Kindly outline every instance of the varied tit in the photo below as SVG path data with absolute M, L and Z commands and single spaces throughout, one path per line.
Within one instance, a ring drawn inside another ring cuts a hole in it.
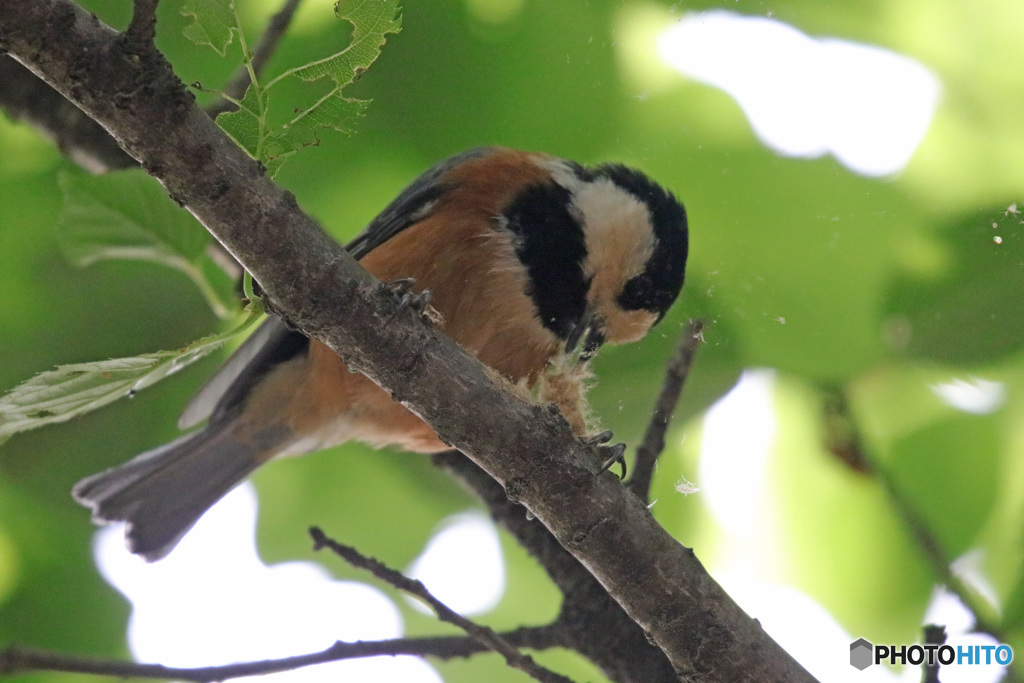
M 534 388 L 550 366 L 565 360 L 582 363 L 603 343 L 620 344 L 640 340 L 665 314 L 681 290 L 689 241 L 684 209 L 678 200 L 643 174 L 618 164 L 589 168 L 554 157 L 499 148 L 479 148 L 440 162 L 408 186 L 347 248 L 368 271 L 384 282 L 413 279 L 415 291 L 428 290 L 443 332 L 514 384 Z M 259 467 L 276 456 L 306 453 L 352 440 L 418 452 L 438 452 L 447 448 L 431 428 L 362 374 L 352 373 L 329 347 L 288 328 L 280 318 L 270 317 L 246 340 L 185 410 L 178 425 L 187 429 L 207 419 L 205 427 L 116 467 L 82 480 L 73 489 L 74 498 L 93 509 L 94 522 L 125 521 L 128 549 L 151 561 L 164 557 L 207 509 Z M 570 420 L 578 434 L 586 428 L 577 416 Z

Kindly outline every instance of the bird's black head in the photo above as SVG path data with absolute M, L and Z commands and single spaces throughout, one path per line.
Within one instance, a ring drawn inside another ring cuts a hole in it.
M 654 237 L 654 247 L 641 273 L 635 275 L 626 281 L 617 299 L 618 304 L 625 310 L 644 310 L 656 313 L 659 321 L 665 315 L 679 294 L 683 285 L 688 248 L 688 230 L 685 210 L 681 202 L 672 194 L 640 172 L 620 165 L 608 165 L 599 168 L 597 173 L 609 178 L 613 183 L 633 196 L 646 206 L 649 214 L 650 228 Z
M 639 340 L 665 315 L 682 289 L 688 248 L 687 222 L 684 207 L 673 195 L 641 172 L 614 163 L 590 169 L 571 162 L 545 157 L 536 162 L 550 170 L 552 181 L 525 190 L 506 211 L 507 225 L 516 235 L 517 255 L 530 273 L 531 294 L 543 324 L 571 348 L 583 339 L 587 354 L 605 342 L 619 344 Z

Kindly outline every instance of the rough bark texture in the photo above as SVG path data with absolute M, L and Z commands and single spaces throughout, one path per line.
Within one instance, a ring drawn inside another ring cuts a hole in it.
M 550 629 L 554 641 L 583 655 L 602 670 L 610 679 L 622 683 L 648 683 L 674 680 L 675 676 L 670 662 L 659 648 L 653 647 L 643 631 L 608 594 L 594 578 L 571 554 L 567 552 L 538 520 L 528 518 L 524 508 L 508 499 L 503 489 L 485 472 L 459 452 L 451 451 L 434 456 L 435 462 L 460 480 L 480 498 L 488 508 L 495 522 L 510 533 L 544 568 L 563 596 L 560 614 Z
M 441 438 L 470 457 L 503 486 L 508 496 L 524 505 L 592 575 L 665 654 L 680 681 L 805 681 L 813 679 L 725 594 L 692 553 L 658 525 L 646 507 L 609 472 L 596 477 L 598 456 L 575 440 L 566 422 L 556 411 L 515 397 L 462 349 L 408 312 L 384 327 L 397 302 L 277 186 L 267 178 L 262 167 L 232 143 L 199 108 L 153 45 L 119 34 L 67 0 L 22 0 L 0 3 L 0 49 L 4 49 L 106 128 L 124 149 L 164 184 L 171 197 L 191 211 L 257 279 L 275 308 L 300 329 L 332 346 L 351 366 L 364 372 L 434 426 Z

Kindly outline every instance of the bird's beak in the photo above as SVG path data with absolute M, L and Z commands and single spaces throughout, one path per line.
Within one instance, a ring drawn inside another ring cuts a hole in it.
M 593 356 L 605 340 L 601 318 L 588 306 L 584 313 L 572 328 L 566 340 L 565 351 L 570 354 L 575 351 L 581 340 L 585 340 L 580 355 L 581 360 L 587 360 Z

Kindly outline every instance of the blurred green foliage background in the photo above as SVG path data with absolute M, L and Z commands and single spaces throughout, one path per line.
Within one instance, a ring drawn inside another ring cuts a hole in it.
M 697 495 L 684 498 L 672 490 L 679 477 L 696 478 L 701 414 L 749 368 L 774 368 L 777 429 L 764 484 L 763 514 L 776 520 L 771 579 L 804 590 L 827 608 L 847 631 L 880 642 L 914 642 L 936 577 L 878 477 L 855 471 L 827 448 L 826 392 L 843 392 L 859 442 L 930 528 L 951 560 L 973 550 L 990 600 L 984 616 L 1002 625 L 1011 644 L 1024 648 L 1024 579 L 1021 535 L 1024 518 L 1024 229 L 1010 205 L 1023 204 L 1024 4 L 1010 0 L 927 2 L 913 0 L 669 2 L 497 0 L 412 0 L 403 7 L 403 32 L 390 37 L 380 60 L 348 94 L 374 100 L 353 138 L 332 134 L 291 160 L 276 178 L 341 241 L 351 237 L 410 180 L 433 162 L 468 147 L 491 143 L 543 151 L 588 163 L 618 160 L 644 169 L 683 198 L 691 220 L 691 254 L 684 294 L 667 320 L 646 341 L 601 353 L 592 400 L 598 416 L 624 441 L 638 442 L 667 361 L 687 318 L 701 316 L 710 324 L 654 486 L 658 519 L 714 569 L 717 528 Z M 858 177 L 831 158 L 784 159 L 761 145 L 732 97 L 684 78 L 657 61 L 656 33 L 687 13 L 718 7 L 786 22 L 807 33 L 875 44 L 919 60 L 939 77 L 944 93 L 928 134 L 907 168 L 895 178 Z M 127 605 L 98 575 L 91 561 L 89 515 L 68 496 L 75 480 L 174 437 L 179 410 L 219 361 L 213 357 L 173 379 L 83 419 L 15 437 L 0 449 L 0 640 L 97 655 L 123 655 Z M 0 391 L 58 363 L 82 362 L 181 346 L 221 325 L 181 274 L 145 263 L 105 262 L 80 270 L 64 260 L 55 231 L 60 207 L 57 175 L 71 164 L 32 130 L 0 117 Z M 423 458 L 348 448 L 269 466 L 254 478 L 261 495 L 260 550 L 267 562 L 312 557 L 304 529 L 314 521 L 356 547 L 401 567 L 416 557 L 442 518 L 474 503 Z M 507 541 L 508 589 L 499 607 L 484 620 L 500 628 L 545 621 L 557 610 L 557 595 L 523 553 Z M 307 0 L 269 70 L 302 64 L 344 46 L 348 31 L 325 0 Z M 217 88 L 235 71 L 237 52 L 224 60 L 183 40 L 179 2 L 162 2 L 158 41 L 184 82 Z M 956 409 L 935 394 L 934 385 L 974 377 L 1002 384 L 1006 397 L 995 409 L 979 415 Z M 522 680 L 492 659 L 440 666 L 447 680 Z M 276 7 L 274 0 L 238 1 L 253 38 Z M 130 3 L 83 2 L 113 26 L 125 26 Z M 442 629 L 406 608 L 413 634 Z M 283 99 L 309 97 L 298 87 Z

